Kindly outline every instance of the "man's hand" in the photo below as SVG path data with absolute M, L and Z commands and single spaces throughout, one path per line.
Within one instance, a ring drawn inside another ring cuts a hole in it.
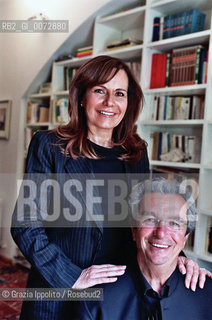
M 101 283 L 109 283 L 117 281 L 117 276 L 122 276 L 125 272 L 126 266 L 121 265 L 103 264 L 101 265 L 93 265 L 83 270 L 80 276 L 73 286 L 72 289 L 85 289 Z
M 194 261 L 185 257 L 181 256 L 179 256 L 178 259 L 178 267 L 180 271 L 182 274 L 186 274 L 185 281 L 185 285 L 189 290 L 189 286 L 193 292 L 194 290 L 195 292 L 197 284 L 199 278 L 199 287 L 202 288 L 203 288 L 206 280 L 206 276 L 212 278 L 212 273 L 209 271 L 203 268 L 200 268 L 198 264 Z

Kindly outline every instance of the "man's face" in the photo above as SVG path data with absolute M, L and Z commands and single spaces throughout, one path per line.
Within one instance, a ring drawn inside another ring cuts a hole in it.
M 180 195 L 172 194 L 150 193 L 146 193 L 143 197 L 141 202 L 139 220 L 137 229 L 133 229 L 133 238 L 136 242 L 138 250 L 142 263 L 147 264 L 149 268 L 150 265 L 172 266 L 177 263 L 177 258 L 180 252 L 184 247 L 187 241 L 188 235 L 185 236 L 187 227 L 187 219 L 186 212 L 187 208 L 186 201 Z

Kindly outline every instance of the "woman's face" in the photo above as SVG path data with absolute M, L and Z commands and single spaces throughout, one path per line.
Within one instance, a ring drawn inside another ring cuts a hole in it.
M 128 102 L 128 77 L 125 71 L 121 69 L 116 74 L 111 80 L 103 84 L 99 85 L 87 89 L 84 97 L 82 103 L 85 109 L 87 121 L 88 128 L 91 133 L 95 135 L 99 135 L 104 132 L 108 137 L 112 135 L 113 129 L 120 123 L 124 116 L 127 108 Z

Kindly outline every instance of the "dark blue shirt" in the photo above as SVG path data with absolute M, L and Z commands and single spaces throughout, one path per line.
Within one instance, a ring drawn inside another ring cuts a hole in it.
M 123 276 L 118 277 L 117 282 L 101 285 L 103 289 L 103 301 L 81 301 L 79 305 L 75 304 L 75 314 L 71 320 L 107 320 L 111 319 L 116 320 L 189 320 L 212 320 L 212 279 L 207 278 L 204 289 L 197 288 L 195 292 L 185 288 L 184 281 L 184 277 L 177 268 L 164 285 L 161 296 L 152 289 L 140 271 L 138 265 L 132 265 L 128 269 Z

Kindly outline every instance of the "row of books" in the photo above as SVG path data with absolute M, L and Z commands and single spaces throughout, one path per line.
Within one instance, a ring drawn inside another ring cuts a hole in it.
M 45 104 L 41 102 L 36 102 L 28 101 L 27 106 L 27 122 L 28 124 L 32 123 L 31 124 L 39 122 L 48 122 L 49 120 L 50 109 L 48 104 Z
M 150 83 L 150 88 L 160 88 L 168 86 L 177 86 L 199 84 L 207 83 L 208 57 L 208 50 L 201 45 L 200 45 L 183 48 L 174 49 L 170 52 L 166 53 L 153 53 L 152 58 L 151 76 Z
M 153 28 L 152 41 L 156 41 L 169 38 L 183 35 L 201 31 L 204 29 L 205 18 L 205 14 L 195 9 L 184 11 L 162 17 L 155 17 L 153 23 Z
M 107 44 L 106 49 L 108 51 L 122 49 L 128 47 L 134 46 L 140 44 L 142 44 L 142 40 L 130 37 L 128 38 L 122 39 L 114 41 L 111 42 Z
M 76 56 L 77 57 L 83 57 L 92 55 L 93 51 L 93 47 L 91 44 L 90 46 L 82 47 L 77 49 Z
M 207 218 L 206 234 L 205 248 L 205 252 L 208 253 L 212 254 L 212 218 L 210 217 Z
M 132 72 L 139 83 L 140 83 L 141 66 L 141 63 L 139 62 L 133 61 L 129 61 L 131 62 L 125 62 L 128 66 Z
M 64 90 L 69 90 L 70 83 L 73 78 L 75 74 L 78 69 L 78 68 L 69 67 L 65 67 L 64 70 Z
M 65 67 L 64 70 L 64 90 L 69 90 L 70 83 L 73 78 L 75 74 L 78 69 L 78 67 L 75 68 L 71 67 Z M 132 61 L 128 61 L 130 62 L 125 62 L 129 67 L 131 71 L 132 71 L 136 78 L 137 78 L 138 82 L 140 82 L 141 64 L 140 62 Z
M 174 162 L 180 162 L 199 163 L 200 159 L 200 138 L 197 136 L 192 136 L 180 135 L 168 132 L 155 132 L 151 134 L 151 138 L 153 139 L 152 160 L 158 160 Z
M 53 100 L 52 104 L 53 108 L 53 123 L 61 123 L 65 124 L 69 122 L 70 118 L 68 112 L 68 98 L 63 98 L 56 100 L 58 99 Z
M 203 96 L 160 96 L 152 96 L 152 100 L 150 104 L 151 110 L 150 120 L 180 120 L 199 119 L 203 119 L 204 107 L 205 97 Z

